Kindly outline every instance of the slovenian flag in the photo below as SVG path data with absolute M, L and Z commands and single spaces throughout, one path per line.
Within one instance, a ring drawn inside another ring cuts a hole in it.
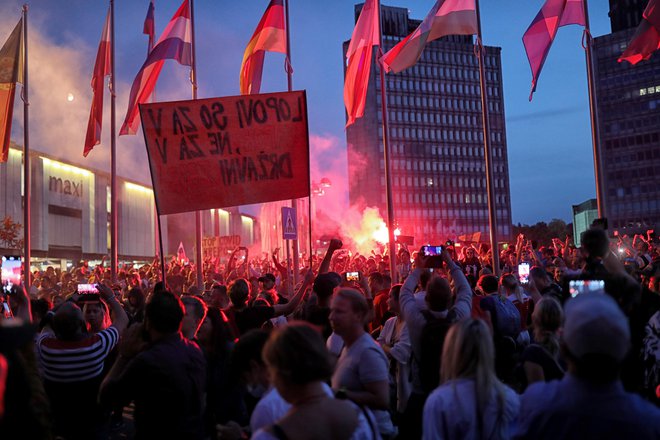
M 448 35 L 470 35 L 477 34 L 478 29 L 475 0 L 438 0 L 417 29 L 396 45 L 381 58 L 386 71 L 398 73 L 414 65 L 419 59 L 427 43 Z
M 192 31 L 190 11 L 188 0 L 184 0 L 182 4 L 172 18 L 136 76 L 131 89 L 127 113 L 119 135 L 136 134 L 139 123 L 138 104 L 147 102 L 154 89 L 165 60 L 174 59 L 182 65 L 192 66 Z

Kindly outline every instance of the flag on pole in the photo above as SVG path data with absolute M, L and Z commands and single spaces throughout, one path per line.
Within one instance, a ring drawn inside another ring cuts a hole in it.
M 381 58 L 386 71 L 398 73 L 414 65 L 419 59 L 426 44 L 447 35 L 468 35 L 477 34 L 478 27 L 475 0 L 438 0 L 417 29 L 396 45 Z
M 287 50 L 286 43 L 286 33 L 283 0 L 271 0 L 266 10 L 245 50 L 240 73 L 240 94 L 259 94 L 261 82 L 265 51 L 277 52 L 286 54 Z
M 155 38 L 155 32 L 154 5 L 153 0 L 151 0 L 148 9 L 146 17 L 144 22 L 143 29 L 143 34 L 149 35 L 149 52 L 152 50 Z
M 656 0 L 650 0 L 643 14 L 643 17 L 633 37 L 625 51 L 618 60 L 618 62 L 627 61 L 634 65 L 643 60 L 649 59 L 653 52 L 660 49 L 660 7 L 657 6 Z
M 180 243 L 177 250 L 177 259 L 180 264 L 185 264 L 189 263 L 189 259 L 187 258 L 183 243 L 181 241 Z
M 10 141 L 14 99 L 16 82 L 23 82 L 23 58 L 24 54 L 23 39 L 23 22 L 21 18 L 0 51 L 0 163 L 7 162 Z
M 363 116 L 372 60 L 373 45 L 380 46 L 380 28 L 378 20 L 378 12 L 379 4 L 378 0 L 365 0 L 364 4 L 358 19 L 346 54 L 347 62 L 347 67 L 345 75 L 344 94 L 344 101 L 348 116 L 347 128 L 358 118 Z
M 547 0 L 523 36 L 523 41 L 532 72 L 532 86 L 529 98 L 530 102 L 536 88 L 539 76 L 544 63 L 559 27 L 574 24 L 585 26 L 585 16 L 583 6 L 583 0 Z
M 136 76 L 131 89 L 126 117 L 120 131 L 119 135 L 136 134 L 139 123 L 139 117 L 138 104 L 147 102 L 154 89 L 165 60 L 174 59 L 182 65 L 192 66 L 192 35 L 191 20 L 188 0 L 184 0 L 179 8 L 172 18 Z
M 93 92 L 93 99 L 88 124 L 84 148 L 83 156 L 86 157 L 96 144 L 100 143 L 102 127 L 104 85 L 106 76 L 111 74 L 111 27 L 110 29 L 111 13 L 109 9 L 108 11 L 96 58 L 91 84 Z

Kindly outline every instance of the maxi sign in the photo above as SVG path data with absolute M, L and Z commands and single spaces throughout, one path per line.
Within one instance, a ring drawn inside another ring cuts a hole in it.
M 309 195 L 309 147 L 305 91 L 204 99 L 189 101 L 150 103 L 139 106 L 151 171 L 156 203 L 160 215 L 305 197 Z

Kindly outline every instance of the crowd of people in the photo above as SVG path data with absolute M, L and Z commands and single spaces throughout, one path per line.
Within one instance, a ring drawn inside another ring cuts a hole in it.
M 203 286 L 197 286 L 195 265 L 172 258 L 162 282 L 159 261 L 140 266 L 123 265 L 116 280 L 102 262 L 93 268 L 84 262 L 67 272 L 52 267 L 33 273 L 29 290 L 16 285 L 4 296 L 5 314 L 0 320 L 0 438 L 14 439 L 105 439 L 126 428 L 128 414 L 132 415 L 131 435 L 138 439 L 509 439 L 660 438 L 660 244 L 650 235 L 610 239 L 604 230 L 593 228 L 585 232 L 577 249 L 568 238 L 540 245 L 523 237 L 499 250 L 500 267 L 495 270 L 488 245 L 446 242 L 435 256 L 401 247 L 395 257 L 396 274 L 390 273 L 390 256 L 375 251 L 366 256 L 348 251 L 334 238 L 324 255 L 292 271 L 278 257 L 279 251 L 250 258 L 245 248 L 236 249 L 226 262 L 205 261 Z M 81 283 L 95 287 L 81 291 Z

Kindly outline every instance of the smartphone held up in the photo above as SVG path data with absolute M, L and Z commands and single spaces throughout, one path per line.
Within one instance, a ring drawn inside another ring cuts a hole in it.
M 443 247 L 438 245 L 425 245 L 421 247 L 420 252 L 423 256 L 427 258 L 427 268 L 438 268 L 442 266 L 442 257 Z
M 21 281 L 21 276 L 22 262 L 20 256 L 2 256 L 1 270 L 2 290 L 3 294 L 10 294 L 13 286 L 16 285 L 20 285 Z

